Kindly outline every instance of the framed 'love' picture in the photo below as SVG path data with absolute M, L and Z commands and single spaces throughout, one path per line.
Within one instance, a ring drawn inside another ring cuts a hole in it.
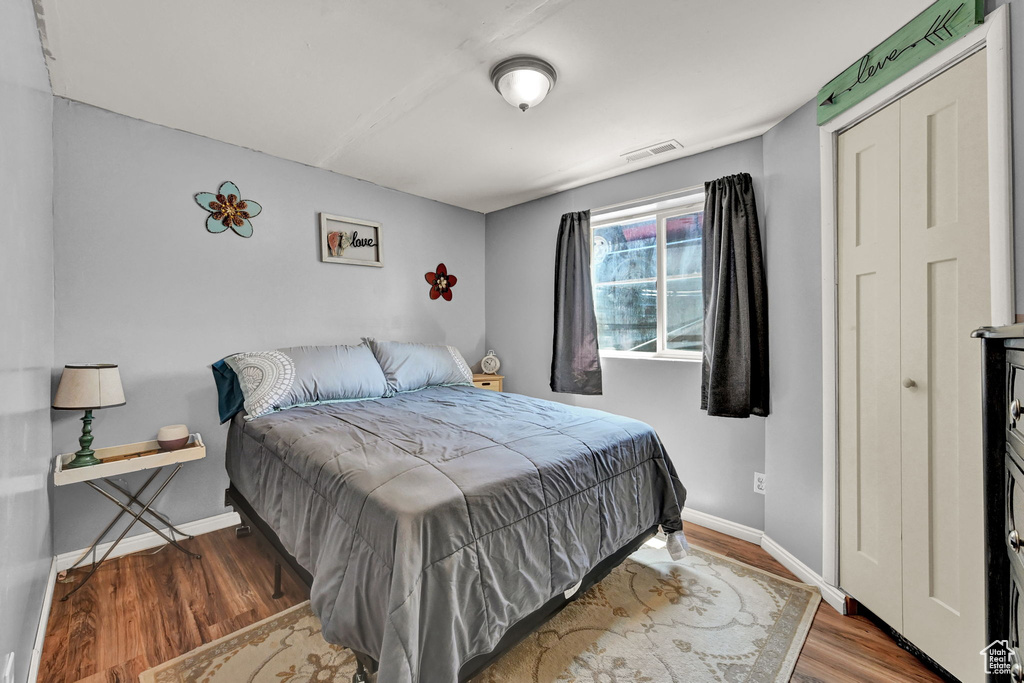
M 383 265 L 380 241 L 381 223 L 320 213 L 321 261 L 325 263 L 335 263 L 381 267 Z

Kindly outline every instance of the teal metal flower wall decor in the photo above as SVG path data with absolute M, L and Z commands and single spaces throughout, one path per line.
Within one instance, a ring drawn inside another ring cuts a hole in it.
M 200 192 L 195 195 L 196 202 L 211 214 L 207 219 L 206 226 L 208 231 L 212 233 L 220 233 L 230 227 L 237 235 L 248 238 L 253 234 L 253 229 L 250 219 L 258 215 L 262 209 L 261 205 L 252 200 L 241 199 L 240 191 L 234 183 L 229 181 L 223 183 L 219 188 L 217 193 Z

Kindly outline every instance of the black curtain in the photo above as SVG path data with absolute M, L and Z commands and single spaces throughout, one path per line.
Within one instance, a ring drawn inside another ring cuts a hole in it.
M 561 218 L 556 249 L 553 353 L 550 386 L 554 392 L 599 396 L 602 392 L 602 377 L 598 347 L 597 326 L 591 283 L 590 256 L 590 211 L 565 213 Z
M 703 228 L 703 275 L 704 329 L 701 408 L 711 415 L 730 417 L 768 416 L 769 410 L 769 382 L 767 290 L 759 226 L 751 176 L 745 173 L 705 183 L 706 199 Z

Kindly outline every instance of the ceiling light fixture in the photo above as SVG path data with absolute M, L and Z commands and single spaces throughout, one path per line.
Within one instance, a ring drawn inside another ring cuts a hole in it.
M 529 108 L 538 105 L 554 87 L 556 80 L 555 69 L 547 62 L 535 57 L 519 56 L 502 61 L 491 70 L 491 81 L 495 88 L 507 102 L 525 112 Z

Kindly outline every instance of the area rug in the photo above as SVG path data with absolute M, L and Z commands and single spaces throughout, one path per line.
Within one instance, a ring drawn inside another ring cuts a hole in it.
M 673 563 L 664 549 L 644 546 L 584 595 L 572 603 L 476 678 L 473 683 L 606 683 L 676 683 L 700 681 L 771 682 L 789 680 L 821 599 L 816 588 L 787 580 L 706 550 L 694 548 L 684 560 Z M 351 651 L 326 643 L 320 635 L 320 625 L 307 602 L 140 674 L 140 683 L 308 683 L 334 681 L 348 683 L 356 667 Z

